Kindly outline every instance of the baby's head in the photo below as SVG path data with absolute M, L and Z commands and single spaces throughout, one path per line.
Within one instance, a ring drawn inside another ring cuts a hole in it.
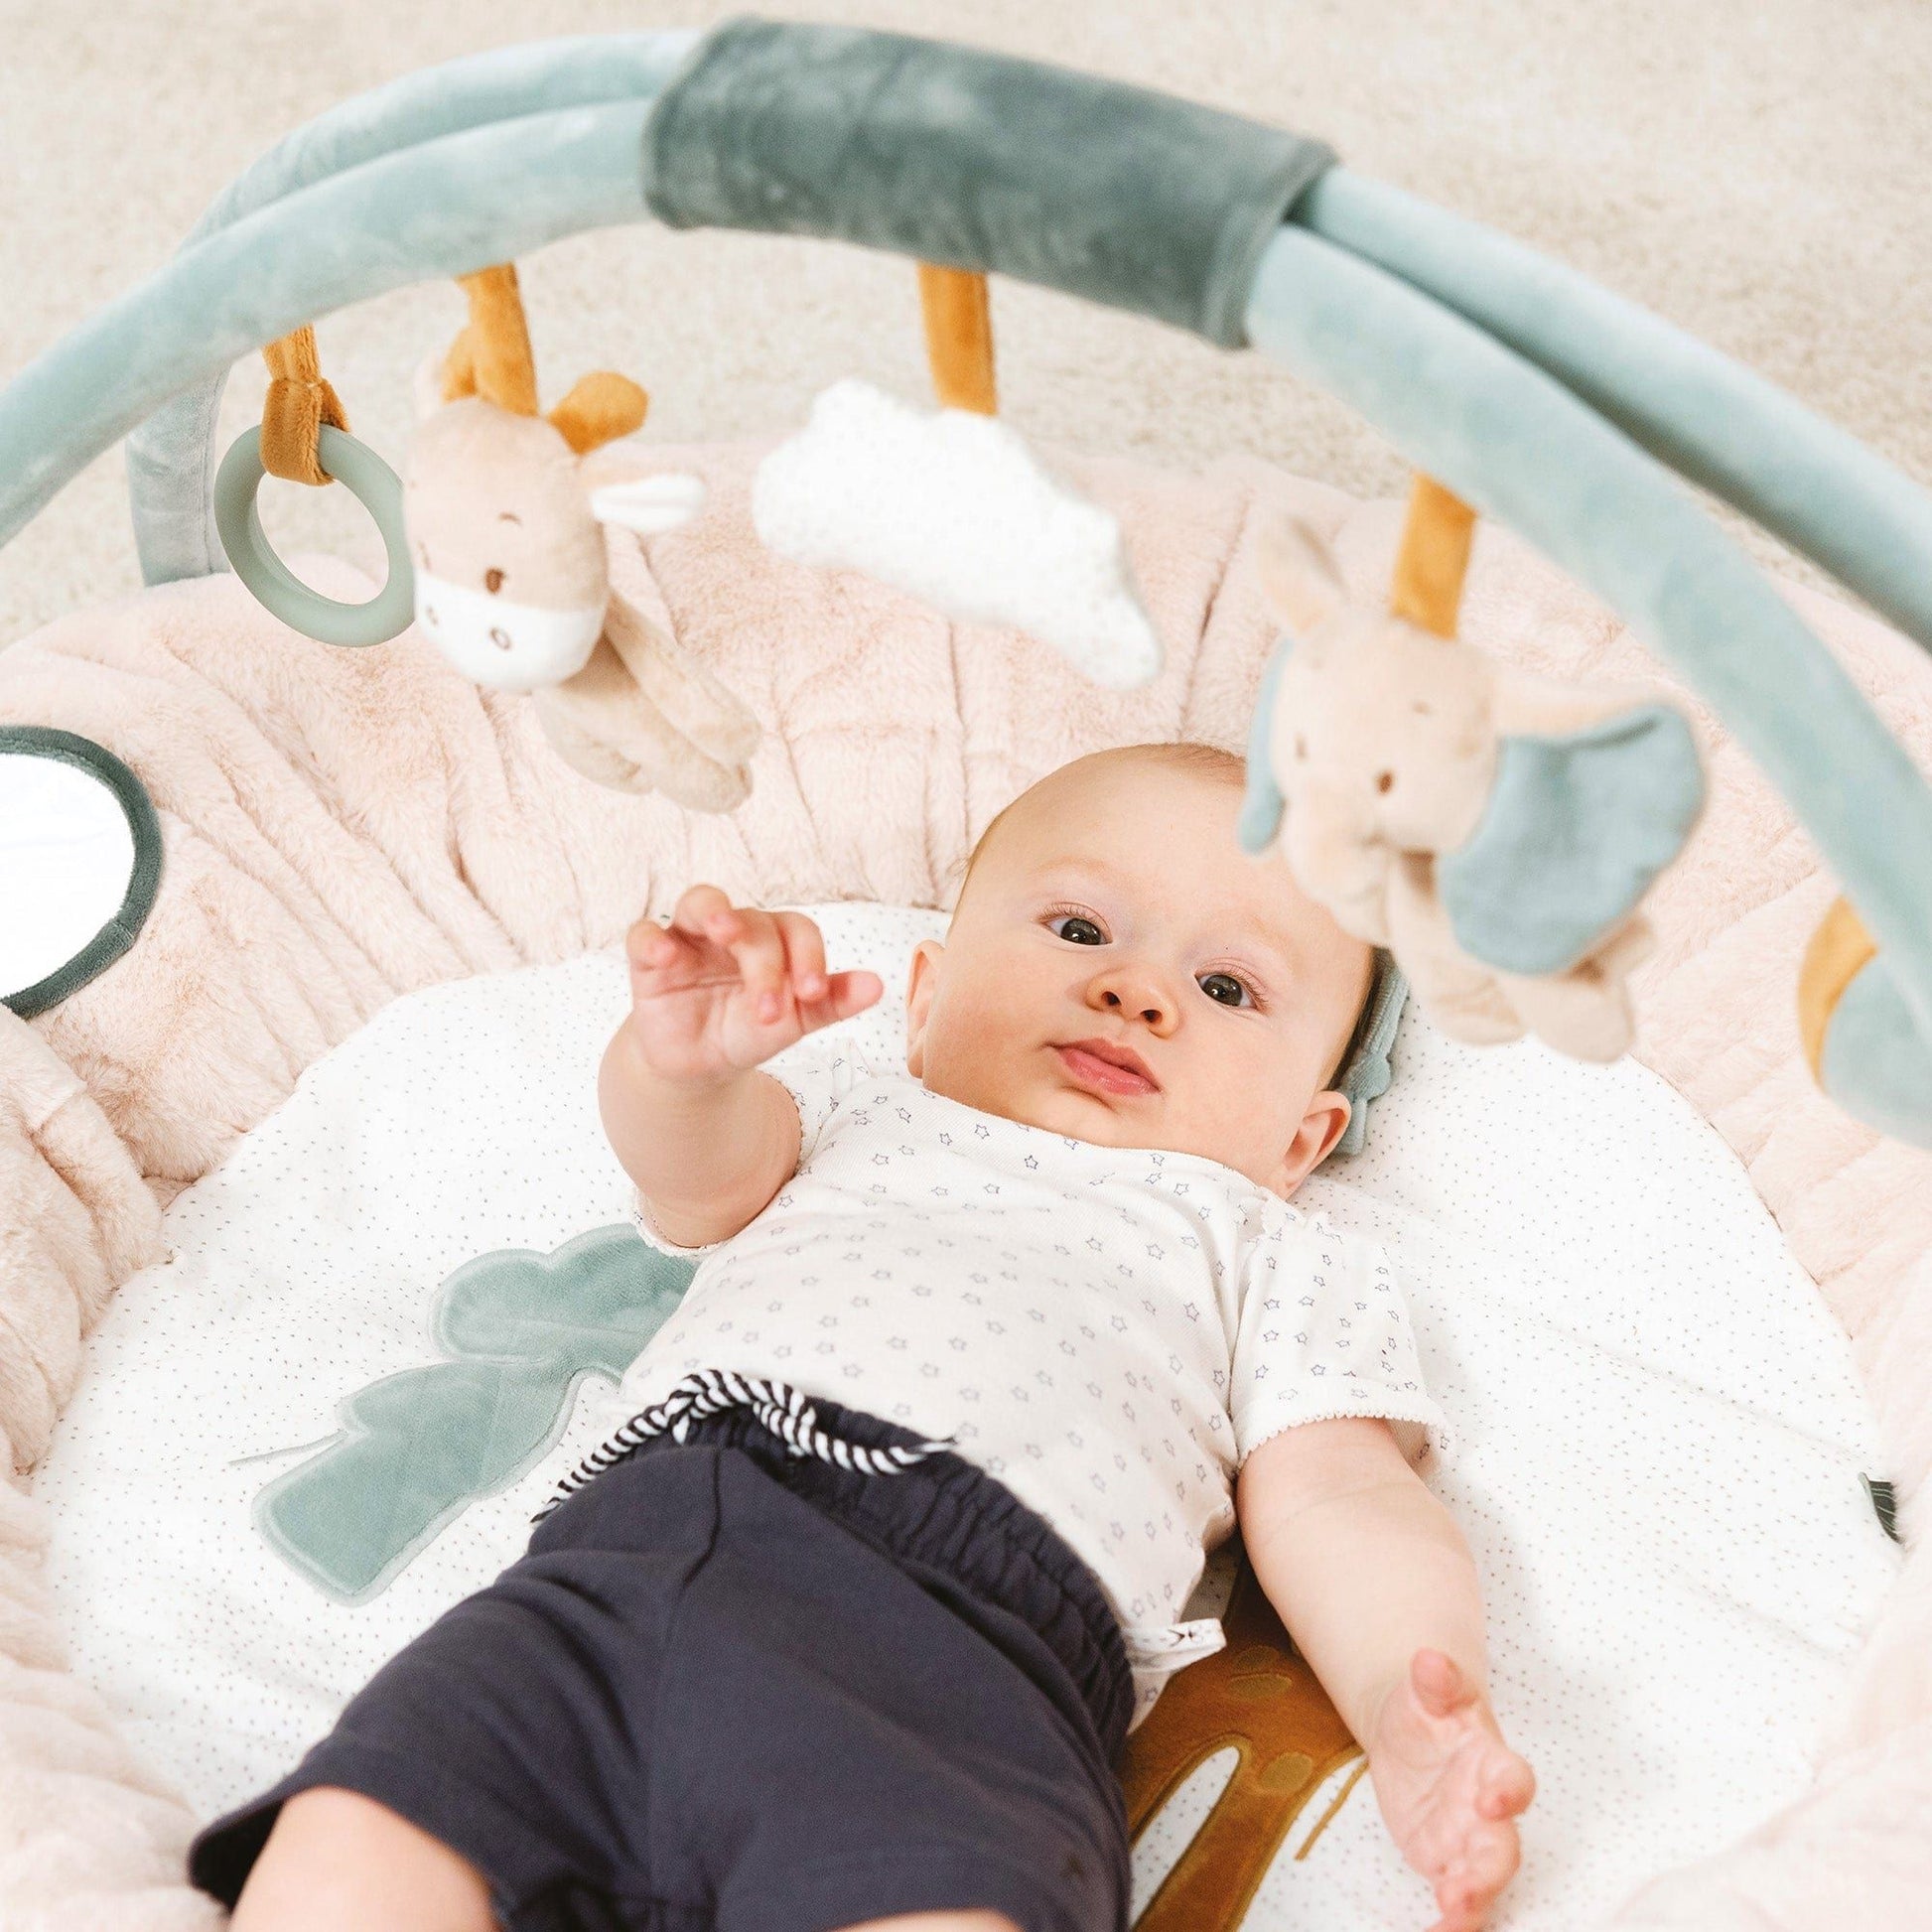
M 907 1066 L 930 1090 L 980 1110 L 1094 1143 L 1180 1151 L 1210 1158 L 1285 1196 L 1329 1153 L 1348 1123 L 1349 1101 L 1332 1085 L 1370 988 L 1373 955 L 1301 891 L 1280 859 L 1247 857 L 1235 839 L 1245 773 L 1240 759 L 1207 746 L 1158 744 L 1095 754 L 1061 767 L 1029 789 L 996 819 L 975 849 L 946 939 L 917 948 L 910 976 Z

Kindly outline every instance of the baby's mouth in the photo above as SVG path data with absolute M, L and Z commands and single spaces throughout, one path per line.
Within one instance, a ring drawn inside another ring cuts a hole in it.
M 1097 1037 L 1055 1046 L 1054 1050 L 1064 1068 L 1079 1083 L 1100 1092 L 1118 1096 L 1137 1096 L 1159 1092 L 1160 1084 L 1140 1056 L 1129 1047 Z

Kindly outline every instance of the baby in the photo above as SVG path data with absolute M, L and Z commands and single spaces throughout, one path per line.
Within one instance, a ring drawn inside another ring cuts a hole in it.
M 1238 1526 L 1257 1577 L 1365 1753 L 1386 1826 L 1437 1895 L 1437 1932 L 1472 1932 L 1513 1872 L 1533 1778 L 1488 1708 L 1478 1582 L 1459 1531 L 1411 1466 L 1427 1430 L 1440 1427 L 1386 1262 L 1290 1203 L 1346 1128 L 1350 1102 L 1332 1085 L 1368 991 L 1373 961 L 1273 863 L 1238 851 L 1239 760 L 1200 746 L 1102 753 L 1060 768 L 1004 811 L 975 852 L 946 940 L 913 955 L 904 1066 L 869 1066 L 848 1048 L 773 1078 L 760 1064 L 881 997 L 874 975 L 828 971 L 819 931 L 802 915 L 739 909 L 707 886 L 628 937 L 633 1009 L 607 1051 L 600 1088 L 607 1133 L 639 1191 L 639 1226 L 661 1248 L 705 1254 L 683 1306 L 623 1379 L 629 1421 L 568 1481 L 519 1562 L 391 1661 L 290 1778 L 199 1840 L 191 1870 L 254 1928 L 701 1932 L 1123 1932 L 1130 1885 L 1116 1755 L 1167 1676 L 1220 1643 L 1217 1624 L 1182 1618 L 1208 1550 Z

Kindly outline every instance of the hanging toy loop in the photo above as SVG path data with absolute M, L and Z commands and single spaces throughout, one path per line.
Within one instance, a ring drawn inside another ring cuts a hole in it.
M 338 394 L 321 373 L 313 327 L 305 325 L 262 350 L 271 376 L 260 427 L 244 432 L 229 449 L 216 474 L 213 495 L 214 521 L 222 546 L 237 577 L 264 607 L 295 629 L 324 643 L 354 647 L 388 641 L 408 626 L 413 617 L 414 585 L 404 529 L 401 481 L 376 453 L 347 433 L 347 419 Z M 341 481 L 366 509 L 384 541 L 389 573 L 381 590 L 371 600 L 356 606 L 323 597 L 296 578 L 273 550 L 260 523 L 257 496 L 262 478 L 267 474 L 315 487 Z
M 324 424 L 346 434 L 347 418 L 335 388 L 322 376 L 313 327 L 306 325 L 265 347 L 263 353 L 271 378 L 265 400 L 261 430 L 261 457 L 267 473 L 281 479 L 313 486 L 326 485 L 334 480 L 319 462 L 319 434 Z
M 984 273 L 920 263 L 918 276 L 929 362 L 934 388 L 941 406 L 989 416 L 997 414 L 993 342 L 987 277 Z
M 469 303 L 470 319 L 453 344 L 443 363 L 441 391 L 445 403 L 475 394 L 516 415 L 535 416 L 539 413 L 534 357 L 515 265 L 505 262 L 456 278 Z

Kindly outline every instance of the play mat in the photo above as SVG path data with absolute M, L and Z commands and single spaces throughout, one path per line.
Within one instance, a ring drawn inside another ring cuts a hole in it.
M 1497 1712 L 1542 1783 L 1499 1926 L 1910 1929 L 1932 1882 L 1932 1580 L 1917 1536 L 1932 1433 L 1932 506 L 1906 480 L 1724 359 L 1503 240 L 1352 175 L 1319 143 L 1087 76 L 887 35 L 739 21 L 714 31 L 536 44 L 414 75 L 301 129 L 234 184 L 168 268 L 50 350 L 0 395 L 0 535 L 124 434 L 146 592 L 65 620 L 0 653 L 0 858 L 20 908 L 0 959 L 0 1418 L 20 1480 L 0 1496 L 0 1923 L 170 1932 L 216 1919 L 180 1873 L 193 1824 L 286 1764 L 381 1658 L 517 1552 L 531 1505 L 601 1428 L 613 1380 L 682 1293 L 682 1266 L 642 1248 L 596 1121 L 591 1069 L 624 999 L 613 942 L 699 878 L 758 903 L 819 906 L 836 951 L 897 981 L 912 940 L 938 929 L 971 841 L 1023 784 L 1087 749 L 1185 737 L 1248 752 L 1243 840 L 1383 949 L 1414 994 L 1400 1034 L 1358 1092 L 1367 1141 L 1307 1183 L 1305 1203 L 1390 1248 L 1449 1431 L 1428 1475 L 1470 1539 L 1488 1601 Z M 573 230 L 639 218 L 836 236 L 903 253 L 941 408 L 848 379 L 759 446 L 654 444 L 636 383 L 599 371 L 542 406 L 511 259 Z M 1351 1739 L 1238 1567 L 1220 1566 L 1229 1650 L 1177 1678 L 1125 1763 L 1148 1932 L 1420 1925 L 1428 1894 L 1387 1844 Z M 1355 405 L 1418 466 L 1408 504 L 1368 504 L 1247 459 L 1189 475 L 1031 448 L 998 414 L 986 274 L 1035 280 L 1274 357 Z M 430 358 L 403 478 L 351 434 L 307 325 L 386 286 L 449 275 L 463 282 L 468 325 Z M 356 491 L 388 541 L 384 587 L 330 559 L 277 560 L 253 508 L 264 472 Z M 1667 472 L 1742 508 L 1896 624 L 1756 573 Z M 210 431 L 229 362 L 265 347 L 274 376 L 263 426 L 220 457 Z M 891 1050 L 891 1004 L 855 1024 Z

